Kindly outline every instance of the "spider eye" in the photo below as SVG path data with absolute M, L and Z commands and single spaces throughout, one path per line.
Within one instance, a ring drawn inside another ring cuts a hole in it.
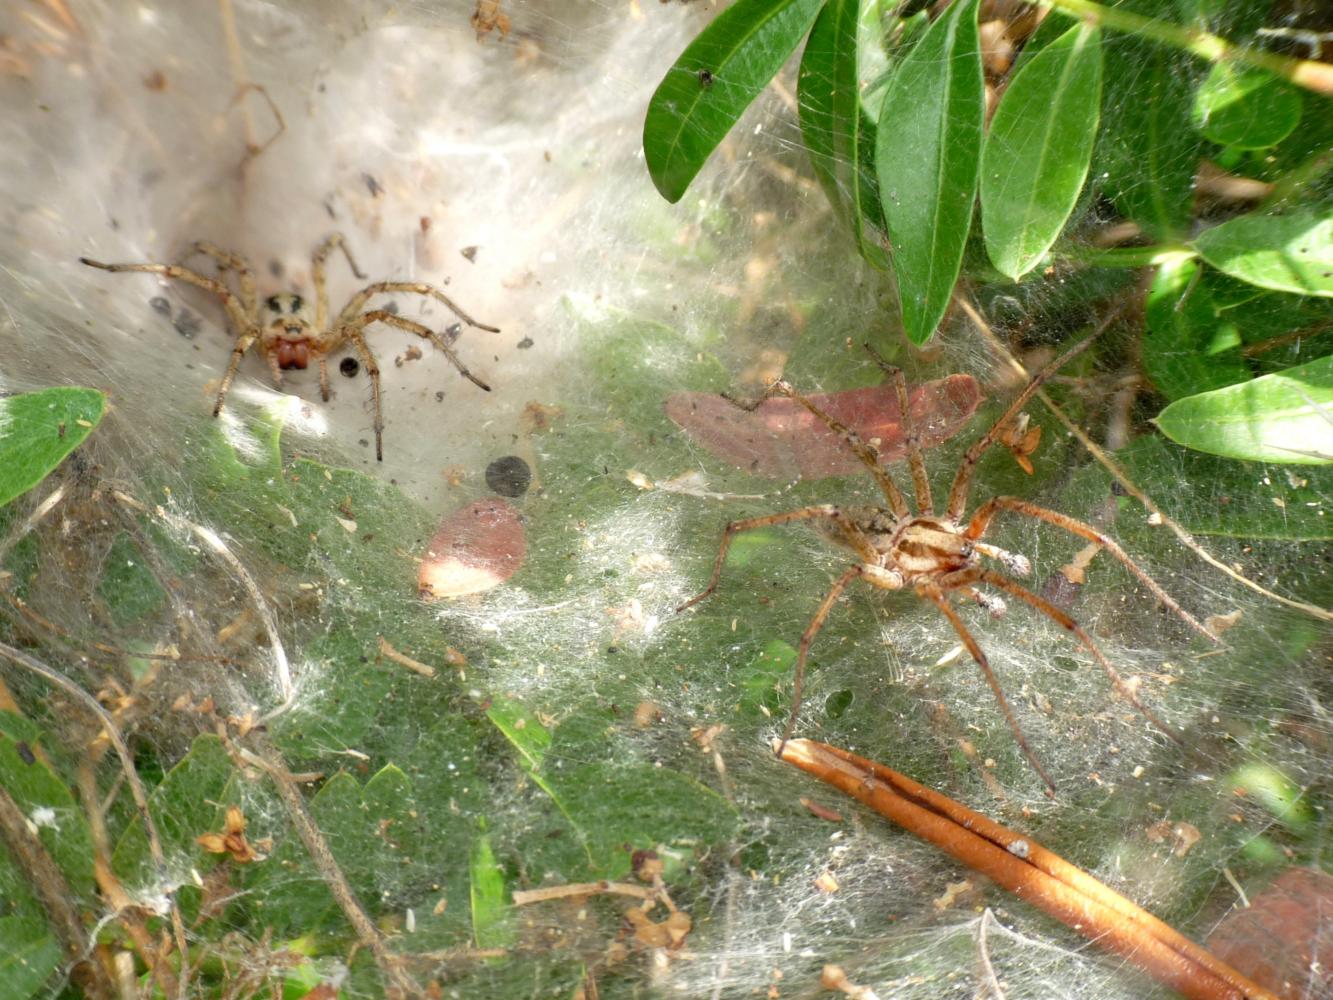
M 265 305 L 268 310 L 275 313 L 281 313 L 281 305 L 278 297 L 276 295 L 270 297 L 265 301 Z
M 292 295 L 290 298 L 290 307 L 289 312 L 294 315 L 299 313 L 303 307 L 303 300 L 301 296 L 297 295 Z

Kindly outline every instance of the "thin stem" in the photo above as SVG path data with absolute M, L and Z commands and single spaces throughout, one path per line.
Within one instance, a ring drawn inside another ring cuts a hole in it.
M 1333 65 L 1307 60 L 1303 60 L 1240 46 L 1210 32 L 1144 16 L 1120 7 L 1112 8 L 1087 0 L 1040 0 L 1064 16 L 1090 21 L 1124 33 L 1141 35 L 1154 41 L 1180 49 L 1213 63 L 1233 61 L 1264 69 L 1296 85 L 1327 96 L 1333 96 Z

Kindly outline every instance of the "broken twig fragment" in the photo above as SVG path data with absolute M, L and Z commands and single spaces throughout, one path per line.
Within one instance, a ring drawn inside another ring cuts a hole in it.
M 1275 994 L 1253 982 L 1192 941 L 1085 872 L 1031 840 L 890 769 L 836 748 L 806 740 L 788 740 L 778 751 L 781 759 L 836 787 L 949 854 L 1100 945 L 1121 954 L 1153 978 L 1193 1000 L 1279 1000 Z

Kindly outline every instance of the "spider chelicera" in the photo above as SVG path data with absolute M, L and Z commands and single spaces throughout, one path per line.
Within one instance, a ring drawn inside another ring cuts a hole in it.
M 828 415 L 784 380 L 772 383 L 758 401 L 740 406 L 751 410 L 772 396 L 785 396 L 799 403 L 834 432 L 870 471 L 887 502 L 887 507 L 820 504 L 785 512 L 735 521 L 727 524 L 707 588 L 677 609 L 682 612 L 715 593 L 732 538 L 743 531 L 797 522 L 811 522 L 829 540 L 853 552 L 860 560 L 838 576 L 800 639 L 793 683 L 792 708 L 780 742 L 790 739 L 799 715 L 808 650 L 844 589 L 857 578 L 885 591 L 909 589 L 935 606 L 945 616 L 984 675 L 1022 753 L 1054 794 L 1054 782 L 1029 746 L 985 654 L 953 606 L 953 593 L 974 601 L 997 616 L 1005 612 L 1004 599 L 977 589 L 984 584 L 1029 605 L 1070 632 L 1103 668 L 1119 692 L 1155 726 L 1174 739 L 1179 738 L 1145 706 L 1084 629 L 1054 604 L 984 564 L 982 558 L 999 562 L 1011 575 L 1025 577 L 1031 573 L 1029 559 L 983 541 L 995 515 L 1006 510 L 1049 523 L 1101 546 L 1135 575 L 1162 603 L 1196 631 L 1216 642 L 1216 636 L 1177 604 L 1115 541 L 1086 523 L 1016 497 L 996 496 L 982 503 L 969 519 L 963 519 L 975 467 L 983 451 L 1002 440 L 1021 410 L 1045 380 L 1094 341 L 1100 329 L 1036 374 L 989 430 L 967 450 L 956 473 L 943 514 L 936 515 L 918 433 L 911 421 L 905 375 L 866 347 L 894 382 L 918 511 L 914 514 L 902 492 L 879 462 L 877 450 L 846 425 Z
M 438 300 L 469 326 L 497 333 L 498 328 L 477 322 L 434 286 L 422 282 L 382 281 L 370 284 L 352 296 L 330 324 L 326 284 L 326 260 L 336 247 L 342 251 L 355 277 L 365 280 L 340 234 L 332 234 L 319 245 L 312 256 L 313 305 L 297 293 L 282 293 L 259 300 L 253 271 L 243 257 L 205 241 L 195 242 L 191 252 L 214 258 L 220 278 L 209 277 L 179 265 L 151 263 L 108 264 L 81 257 L 80 263 L 112 272 L 147 272 L 181 280 L 218 295 L 228 315 L 236 338 L 230 362 L 220 384 L 212 415 L 218 416 L 242 358 L 256 343 L 270 366 L 274 382 L 281 387 L 283 370 L 306 369 L 313 358 L 318 364 L 322 399 L 330 400 L 327 358 L 350 341 L 371 380 L 377 460 L 383 460 L 380 370 L 365 338 L 365 327 L 377 322 L 407 331 L 428 340 L 448 358 L 460 374 L 486 392 L 491 388 L 467 369 L 445 338 L 428 327 L 384 309 L 362 310 L 374 295 L 393 292 L 415 293 Z M 237 291 L 233 292 L 221 279 L 227 271 L 236 274 Z

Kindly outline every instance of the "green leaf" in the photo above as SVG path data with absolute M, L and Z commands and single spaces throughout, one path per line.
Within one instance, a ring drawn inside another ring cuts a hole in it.
M 1174 400 L 1249 380 L 1253 373 L 1241 353 L 1242 334 L 1234 322 L 1221 317 L 1208 285 L 1202 281 L 1203 266 L 1193 257 L 1176 256 L 1159 266 L 1147 295 L 1145 306 L 1146 330 L 1142 348 L 1144 370 L 1160 392 L 1169 399 Z
M 884 247 L 883 224 L 873 166 L 876 131 L 862 104 L 858 58 L 860 23 L 864 13 L 862 0 L 829 0 L 814 24 L 802 58 L 798 86 L 798 102 L 802 135 L 817 175 L 833 207 L 850 227 L 862 256 L 875 267 L 886 269 L 889 263 Z M 877 0 L 863 6 L 875 10 Z
M 517 702 L 497 696 L 486 712 L 488 718 L 520 754 L 522 766 L 534 783 L 545 793 L 571 826 L 579 835 L 590 863 L 593 859 L 586 842 L 586 833 L 575 819 L 564 799 L 541 769 L 552 739 L 550 730 L 541 724 L 533 713 Z
M 1194 178 L 1200 143 L 1198 134 L 1190 125 L 1191 84 L 1174 53 L 1167 48 L 1131 38 L 1118 38 L 1113 45 L 1103 47 L 1105 67 L 1103 124 L 1094 160 L 1093 176 L 1125 216 L 1154 234 L 1160 240 L 1168 240 L 1187 228 L 1191 216 Z
M 7 735 L 0 735 L 0 783 L 37 828 L 38 837 L 64 875 L 72 890 L 81 896 L 91 894 L 94 888 L 92 840 L 83 809 L 77 803 L 69 787 L 40 754 L 35 739 L 14 739 Z M 5 728 L 22 730 L 12 723 Z
M 1194 240 L 1194 247 L 1211 266 L 1243 282 L 1274 290 L 1333 298 L 1333 216 L 1298 212 L 1287 215 L 1245 215 L 1206 230 Z
M 36 486 L 85 440 L 101 419 L 105 408 L 105 395 L 94 388 L 61 388 L 44 389 L 0 399 L 0 507 Z
M 983 78 L 976 18 L 978 0 L 964 0 L 949 7 L 901 63 L 887 91 L 877 130 L 876 166 L 885 217 L 893 244 L 893 265 L 897 279 L 905 332 L 916 345 L 928 340 L 946 310 L 962 263 L 977 187 L 984 112 Z
M 991 260 L 1002 273 L 1016 280 L 1037 265 L 1058 237 L 1074 208 L 1087 175 L 1099 119 L 1102 67 L 1099 29 L 1079 24 L 1048 45 L 1016 74 L 994 114 L 982 157 L 980 195 L 985 241 Z
M 1274 146 L 1294 131 L 1302 115 L 1302 98 L 1298 91 L 1265 70 L 1232 62 L 1216 62 L 1196 92 L 1193 107 L 1193 124 L 1204 136 L 1216 143 L 1244 149 L 1260 149 Z
M 674 203 L 680 199 L 702 166 L 743 112 L 778 71 L 810 28 L 824 0 L 738 0 L 705 28 L 676 60 L 651 98 L 644 123 L 643 148 L 651 179 L 663 197 Z
M 222 831 L 225 793 L 235 769 L 220 739 L 210 734 L 197 736 L 189 750 L 149 794 L 149 805 L 165 854 L 198 858 L 204 853 L 194 839 L 205 833 Z M 157 877 L 153 867 L 145 827 L 136 817 L 120 837 L 112 857 L 112 867 L 122 880 L 135 887 L 152 886 Z
M 508 920 L 508 905 L 506 897 L 504 873 L 496 861 L 489 837 L 483 829 L 473 840 L 469 858 L 470 884 L 470 895 L 474 940 L 478 948 L 506 947 L 511 941 L 513 936 Z
M 1312 362 L 1240 384 L 1181 399 L 1167 406 L 1154 421 L 1166 436 L 1187 447 L 1231 458 L 1297 464 L 1333 464 L 1333 354 Z
M 59 944 L 49 932 L 44 922 L 38 919 L 14 916 L 0 917 L 0 995 L 9 1000 L 26 1000 L 37 993 L 62 963 L 63 955 Z

